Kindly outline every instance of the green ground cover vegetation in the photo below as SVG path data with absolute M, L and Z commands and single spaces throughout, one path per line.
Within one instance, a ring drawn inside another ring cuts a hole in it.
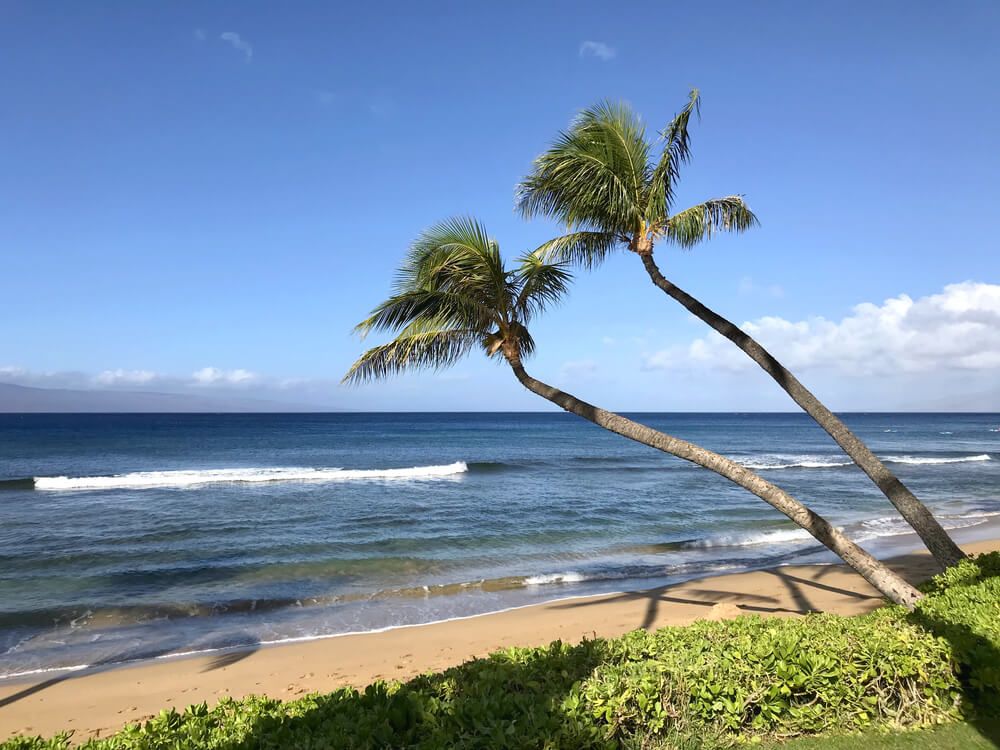
M 87 750 L 326 748 L 717 748 L 791 741 L 790 748 L 950 747 L 944 743 L 970 736 L 983 743 L 953 746 L 988 747 L 996 740 L 1000 705 L 1000 552 L 964 561 L 924 585 L 927 594 L 912 612 L 894 605 L 854 618 L 820 613 L 792 619 L 749 617 L 630 633 L 614 639 L 503 650 L 442 672 L 424 675 L 405 683 L 376 683 L 360 691 L 348 688 L 287 702 L 257 696 L 165 712 L 142 725 L 132 725 L 112 736 L 85 742 Z M 0 745 L 3 750 L 52 750 L 69 746 L 73 738 L 64 734 L 52 739 L 17 737 Z M 877 732 L 860 737 L 835 736 L 799 745 L 798 736 Z M 904 731 L 952 724 L 933 733 Z

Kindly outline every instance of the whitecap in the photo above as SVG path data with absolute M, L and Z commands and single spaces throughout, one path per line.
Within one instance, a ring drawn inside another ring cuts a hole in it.
M 464 461 L 450 464 L 404 468 L 368 469 L 273 467 L 138 472 L 107 476 L 77 477 L 62 476 L 34 478 L 34 487 L 39 490 L 137 489 L 170 487 L 180 488 L 219 483 L 310 482 L 330 482 L 360 480 L 420 480 L 450 477 L 467 472 L 467 465 Z

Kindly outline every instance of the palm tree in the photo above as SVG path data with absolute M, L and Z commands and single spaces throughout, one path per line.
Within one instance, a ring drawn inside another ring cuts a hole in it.
M 393 294 L 354 329 L 363 336 L 378 329 L 396 334 L 390 342 L 367 350 L 350 368 L 343 382 L 356 383 L 377 380 L 411 369 L 449 367 L 473 349 L 482 349 L 489 357 L 505 360 L 525 388 L 566 410 L 612 432 L 704 467 L 743 487 L 787 516 L 835 553 L 890 600 L 912 607 L 920 593 L 825 520 L 780 488 L 728 458 L 590 404 L 530 376 L 522 362 L 536 347 L 527 327 L 531 320 L 566 293 L 571 276 L 563 263 L 547 263 L 533 253 L 520 258 L 516 268 L 506 269 L 497 243 L 489 237 L 481 224 L 471 219 L 453 219 L 429 229 L 413 245 L 398 274 Z
M 687 104 L 662 133 L 662 149 L 657 157 L 639 117 L 625 104 L 603 103 L 580 113 L 567 132 L 561 133 L 551 147 L 535 160 L 533 172 L 518 186 L 517 207 L 525 218 L 543 214 L 565 223 L 569 232 L 548 242 L 536 251 L 543 260 L 568 261 L 590 268 L 599 264 L 613 251 L 625 249 L 638 256 L 653 284 L 733 343 L 769 374 L 837 443 L 870 478 L 918 534 L 937 561 L 945 567 L 966 557 L 930 512 L 857 436 L 754 338 L 665 278 L 654 259 L 654 245 L 659 239 L 689 249 L 719 231 L 743 232 L 758 222 L 739 194 L 713 199 L 672 214 L 680 167 L 690 160 L 689 120 L 699 109 L 699 91 L 693 90 Z

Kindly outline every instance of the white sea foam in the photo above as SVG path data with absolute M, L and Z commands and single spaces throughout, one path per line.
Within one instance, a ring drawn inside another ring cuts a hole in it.
M 762 545 L 780 545 L 812 540 L 811 535 L 803 529 L 790 528 L 739 534 L 718 535 L 689 542 L 683 545 L 688 548 L 707 549 L 718 547 L 750 547 Z M 900 516 L 890 516 L 871 519 L 853 523 L 839 529 L 855 540 L 860 541 L 915 533 L 912 527 Z M 991 517 L 1000 516 L 1000 511 L 977 511 L 969 513 L 939 516 L 939 520 L 945 529 L 952 530 L 976 526 L 987 522 Z
M 737 534 L 719 535 L 689 542 L 685 546 L 691 548 L 735 547 L 779 544 L 795 542 L 811 539 L 811 535 L 803 529 L 780 529 L 768 531 Z
M 914 534 L 913 528 L 900 516 L 870 519 L 862 522 L 857 533 L 848 533 L 858 540 L 863 541 L 875 538 Z M 939 515 L 938 519 L 945 530 L 955 530 L 980 525 L 987 522 L 990 518 L 1000 515 L 1000 512 L 986 511 L 979 511 L 962 514 L 950 515 Z
M 769 470 L 793 468 L 832 468 L 850 466 L 852 462 L 848 460 L 840 460 L 835 458 L 812 455 L 793 456 L 785 455 L 775 455 L 773 456 L 763 456 L 750 460 L 742 462 L 743 467 L 754 470 Z
M 918 457 L 905 455 L 901 456 L 886 456 L 883 460 L 887 462 L 904 464 L 919 465 L 933 465 L 972 462 L 977 462 L 990 461 L 991 457 L 987 454 L 979 454 L 979 455 L 959 457 Z
M 312 482 L 330 482 L 360 480 L 420 480 L 452 477 L 468 471 L 465 461 L 445 465 L 384 469 L 359 469 L 276 467 L 138 472 L 108 476 L 78 477 L 36 477 L 33 484 L 37 490 L 140 489 L 147 488 L 170 487 L 182 488 L 215 483 Z
M 851 466 L 853 462 L 834 457 L 815 455 L 786 455 L 776 454 L 755 457 L 742 462 L 743 467 L 759 471 L 798 468 L 814 469 L 833 468 Z M 992 460 L 988 453 L 970 456 L 952 457 L 924 457 L 905 455 L 891 455 L 883 457 L 883 462 L 916 465 L 933 465 L 972 462 L 980 462 Z
M 524 582 L 527 585 L 541 585 L 557 583 L 572 583 L 586 581 L 587 577 L 581 573 L 573 571 L 567 571 L 569 572 L 536 575 L 527 577 Z

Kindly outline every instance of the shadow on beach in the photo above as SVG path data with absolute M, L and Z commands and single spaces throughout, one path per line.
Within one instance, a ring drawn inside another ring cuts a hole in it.
M 749 613 L 788 615 L 803 615 L 824 610 L 810 597 L 811 593 L 821 592 L 869 603 L 873 609 L 884 601 L 880 595 L 827 584 L 819 580 L 834 572 L 850 571 L 847 567 L 838 563 L 824 566 L 813 566 L 814 578 L 801 577 L 782 567 L 752 571 L 757 574 L 772 576 L 780 582 L 791 600 L 791 606 L 781 606 L 781 598 L 733 591 L 694 587 L 697 581 L 645 590 L 628 592 L 591 599 L 574 600 L 550 605 L 554 609 L 573 609 L 599 605 L 606 602 L 647 600 L 644 615 L 636 627 L 646 630 L 652 629 L 661 615 L 661 609 L 672 604 L 703 606 L 706 611 L 719 604 L 735 604 L 743 611 Z M 896 557 L 889 561 L 891 567 L 912 583 L 921 583 L 941 570 L 927 555 L 912 554 Z M 680 597 L 672 594 L 680 587 L 696 598 Z M 706 583 L 713 579 L 700 579 Z
M 97 661 L 83 669 L 61 672 L 52 677 L 28 684 L 22 689 L 4 697 L 0 697 L 0 709 L 10 705 L 60 683 L 119 669 L 124 669 L 185 651 L 208 651 L 219 649 L 218 653 L 212 655 L 201 672 L 206 672 L 226 667 L 248 657 L 260 648 L 258 642 L 250 636 L 237 637 L 235 644 L 229 638 L 224 647 L 209 640 L 192 643 L 184 641 L 166 639 L 155 645 L 121 652 Z M 177 656 L 178 659 L 191 657 Z

